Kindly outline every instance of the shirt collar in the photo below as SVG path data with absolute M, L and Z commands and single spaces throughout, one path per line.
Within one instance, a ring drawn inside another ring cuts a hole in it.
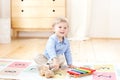
M 57 41 L 57 43 L 60 43 L 67 44 L 67 38 L 66 40 L 65 36 L 62 42 L 59 41 L 57 35 L 54 35 Z

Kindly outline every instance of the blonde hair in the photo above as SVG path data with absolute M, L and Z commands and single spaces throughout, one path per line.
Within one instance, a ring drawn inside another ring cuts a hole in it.
M 69 26 L 68 19 L 63 17 L 60 17 L 56 18 L 52 25 L 53 28 L 56 24 L 62 23 L 60 22 L 64 22 L 68 24 L 68 28 Z

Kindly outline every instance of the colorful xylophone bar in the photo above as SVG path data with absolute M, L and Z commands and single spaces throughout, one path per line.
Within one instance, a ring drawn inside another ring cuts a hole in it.
M 67 73 L 70 73 L 68 74 L 74 77 L 81 77 L 85 76 L 90 75 L 94 72 L 96 71 L 96 70 L 84 67 L 78 67 L 80 68 L 76 68 L 68 70 Z

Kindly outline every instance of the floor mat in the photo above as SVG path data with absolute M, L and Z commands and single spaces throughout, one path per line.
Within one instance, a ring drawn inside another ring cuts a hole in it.
M 31 60 L 21 60 L 5 59 L 0 59 L 0 80 L 45 80 L 46 78 L 39 75 L 39 73 L 37 69 L 37 66 L 35 62 Z M 94 74 L 88 76 L 76 78 L 70 76 L 67 72 L 68 71 L 61 69 L 63 70 L 59 70 L 56 74 L 55 72 L 55 77 L 51 79 L 53 80 L 60 79 L 64 80 L 62 79 L 68 80 L 73 79 L 71 80 L 75 79 L 76 80 L 76 79 L 80 80 L 78 79 L 83 80 L 120 80 L 120 65 L 118 64 L 97 64 L 99 63 L 95 64 L 79 64 L 79 63 L 78 61 L 77 65 L 80 66 L 84 67 L 93 68 L 97 71 L 94 72 Z

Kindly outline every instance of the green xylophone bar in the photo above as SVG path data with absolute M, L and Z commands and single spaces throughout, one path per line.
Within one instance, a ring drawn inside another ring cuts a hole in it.
M 87 72 L 76 68 L 74 69 L 73 70 L 73 71 L 83 74 L 89 73 Z
M 80 68 L 76 68 L 76 69 L 84 71 L 88 73 L 92 73 L 90 72 L 92 71 L 84 69 Z
M 79 68 L 82 69 L 90 71 L 90 73 L 92 73 L 96 71 L 96 70 L 88 68 L 82 67 Z

